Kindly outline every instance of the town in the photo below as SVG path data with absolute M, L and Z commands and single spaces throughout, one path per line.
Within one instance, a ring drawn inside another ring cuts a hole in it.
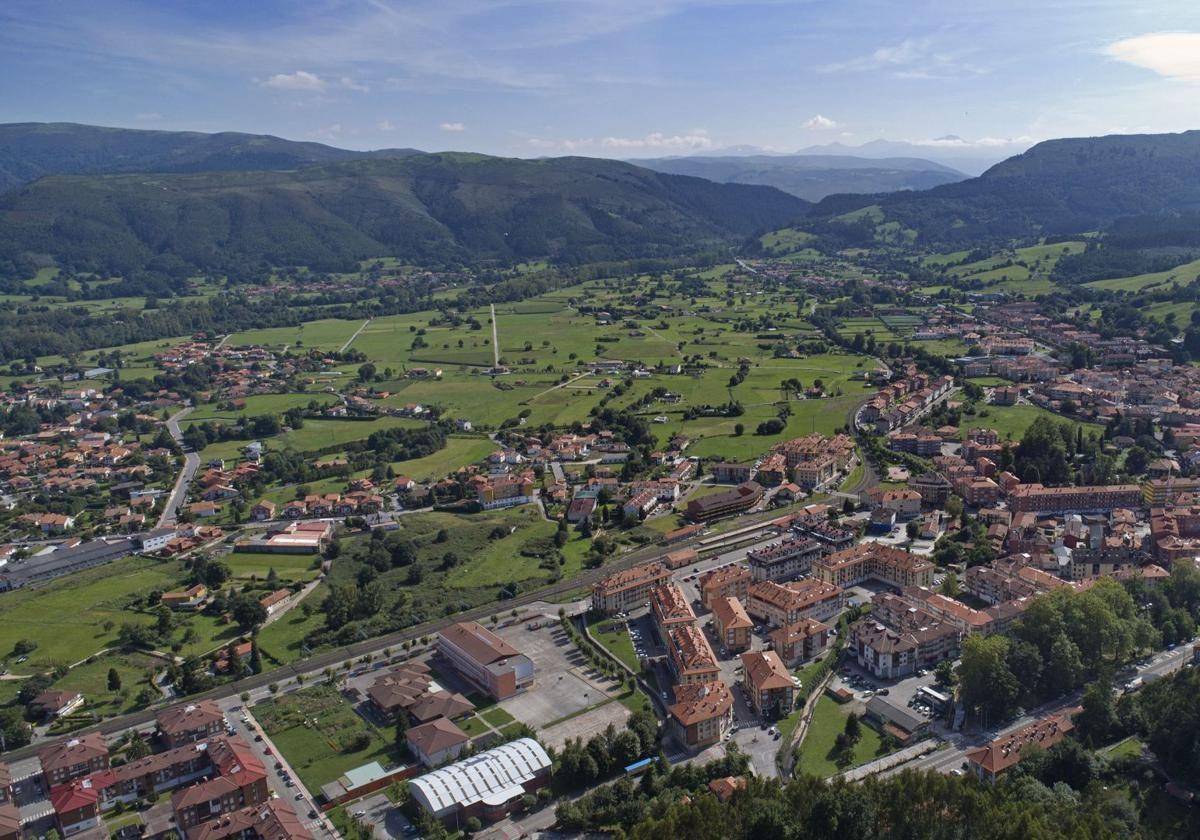
M 684 783 L 728 800 L 753 777 L 887 778 L 916 768 L 993 783 L 1028 757 L 1083 741 L 1103 752 L 1148 750 L 1160 723 L 1126 724 L 1154 685 L 1196 663 L 1200 528 L 1200 376 L 1145 337 L 1110 339 L 1005 299 L 964 306 L 910 290 L 906 305 L 857 306 L 775 325 L 773 312 L 795 298 L 796 269 L 769 259 L 683 280 L 689 294 L 599 281 L 586 297 L 547 297 L 542 311 L 492 306 L 455 320 L 437 312 L 152 343 L 15 369 L 4 399 L 0 581 L 5 657 L 0 836 L 354 837 L 603 829 L 604 793 L 621 779 L 695 767 Z M 827 278 L 802 274 L 800 295 L 836 296 Z M 1170 798 L 1191 801 L 1184 778 L 1166 779 Z M 74 622 L 37 621 L 59 609 L 80 614 Z M 622 358 L 587 355 L 621 344 Z

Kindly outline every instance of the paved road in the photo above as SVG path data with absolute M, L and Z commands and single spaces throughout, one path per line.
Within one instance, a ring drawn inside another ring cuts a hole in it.
M 995 738 L 1025 726 L 1037 719 L 1078 704 L 1082 692 L 1077 692 L 1042 706 L 998 729 L 965 733 L 942 733 L 949 746 L 915 760 L 885 771 L 881 775 L 891 775 L 908 769 L 929 770 L 945 773 L 961 768 L 968 751 L 989 742 Z M 1173 650 L 1157 653 L 1144 665 L 1137 667 L 1137 675 L 1143 678 L 1164 676 L 1181 668 L 1189 658 L 1192 645 L 1188 643 Z
M 368 318 L 363 323 L 347 341 L 343 344 L 339 350 L 340 353 L 344 353 L 371 322 L 372 318 Z
M 495 308 L 493 303 L 490 308 L 491 313 L 492 331 L 492 341 L 494 353 L 494 367 L 499 368 L 500 364 L 500 350 L 498 342 L 498 327 Z
M 185 450 L 183 467 L 160 515 L 157 528 L 169 527 L 175 524 L 179 507 L 186 498 L 190 484 L 200 464 L 200 454 Z M 183 446 L 183 440 L 179 422 L 193 410 L 190 406 L 172 415 L 166 422 L 167 430 L 178 445 Z

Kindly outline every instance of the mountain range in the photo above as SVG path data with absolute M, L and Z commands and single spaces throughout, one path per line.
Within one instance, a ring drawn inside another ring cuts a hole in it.
M 784 155 L 761 155 L 692 156 L 637 160 L 633 162 L 660 172 L 689 175 L 723 183 L 739 183 L 772 186 L 810 201 L 816 201 L 836 193 L 873 193 L 903 190 L 920 190 L 966 179 L 966 175 L 952 168 L 925 159 L 905 157 L 871 159 L 846 155 L 818 154 Z
M 666 257 L 735 244 L 756 231 L 786 225 L 805 215 L 810 203 L 769 187 L 714 183 L 703 179 L 658 173 L 617 161 L 574 157 L 538 160 L 507 159 L 461 152 L 347 160 L 279 171 L 229 171 L 47 176 L 0 195 L 0 272 L 6 257 L 15 267 L 45 255 L 76 269 L 126 275 L 147 269 L 176 277 L 198 271 L 231 272 L 266 266 L 305 265 L 322 270 L 350 270 L 362 259 L 386 256 L 427 263 L 549 258 L 568 263 L 643 257 Z
M 292 141 L 272 136 L 230 132 L 212 133 L 126 129 L 67 123 L 0 123 L 0 193 L 47 175 L 82 174 L 107 174 L 125 172 L 182 172 L 291 169 L 307 165 L 376 157 L 401 157 L 420 153 L 413 149 L 387 149 L 368 152 L 351 151 L 313 142 Z
M 917 233 L 920 244 L 963 244 L 1103 230 L 1119 219 L 1134 217 L 1165 220 L 1172 215 L 1200 211 L 1200 130 L 1176 134 L 1122 135 L 1045 141 L 988 169 L 982 176 L 916 193 L 829 196 L 815 205 L 809 216 L 814 219 L 832 219 L 868 207 L 878 207 L 884 222 L 895 222 Z

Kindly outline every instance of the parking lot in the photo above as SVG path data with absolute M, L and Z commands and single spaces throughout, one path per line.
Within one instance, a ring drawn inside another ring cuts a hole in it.
M 535 670 L 533 689 L 502 701 L 498 704 L 518 720 L 538 729 L 549 730 L 554 722 L 573 715 L 570 721 L 573 731 L 586 732 L 598 723 L 597 731 L 611 722 L 623 721 L 629 713 L 618 703 L 607 704 L 618 708 L 610 709 L 605 706 L 589 711 L 583 711 L 604 702 L 610 695 L 619 691 L 619 685 L 595 671 L 570 641 L 557 620 L 518 622 L 497 630 L 498 634 L 533 661 Z M 529 627 L 538 623 L 543 624 L 535 630 Z
M 850 660 L 845 661 L 833 679 L 830 687 L 835 690 L 843 688 L 853 693 L 856 700 L 865 701 L 876 695 L 882 696 L 895 706 L 907 709 L 931 721 L 935 716 L 927 703 L 921 701 L 917 695 L 920 687 L 936 688 L 932 672 L 910 676 L 897 681 L 879 680 Z

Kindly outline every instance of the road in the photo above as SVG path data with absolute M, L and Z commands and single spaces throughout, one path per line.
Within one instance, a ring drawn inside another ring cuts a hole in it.
M 885 771 L 881 775 L 890 775 L 910 769 L 919 770 L 932 770 L 945 773 L 961 768 L 967 752 L 996 738 L 1025 726 L 1038 719 L 1078 704 L 1082 693 L 1077 691 L 1030 711 L 1021 717 L 998 729 L 959 733 L 947 732 L 943 726 L 939 733 L 947 743 L 948 747 Z M 1143 678 L 1164 676 L 1181 668 L 1191 655 L 1191 643 L 1178 646 L 1172 651 L 1164 651 L 1156 654 L 1146 663 L 1135 668 L 1137 675 Z M 1117 682 L 1124 682 L 1132 677 L 1126 676 Z
M 343 344 L 339 350 L 339 353 L 344 353 L 371 322 L 372 318 L 368 318 L 363 323 L 347 341 Z
M 492 329 L 492 340 L 494 355 L 494 367 L 500 368 L 500 350 L 498 342 L 498 327 L 496 313 L 494 303 L 490 306 Z
M 161 512 L 157 528 L 172 527 L 176 522 L 178 509 L 186 498 L 190 484 L 200 464 L 200 457 L 198 453 L 184 450 L 184 463 L 173 488 Z M 174 441 L 182 447 L 183 443 L 182 433 L 178 423 L 193 410 L 190 406 L 172 415 L 166 422 L 167 429 Z

